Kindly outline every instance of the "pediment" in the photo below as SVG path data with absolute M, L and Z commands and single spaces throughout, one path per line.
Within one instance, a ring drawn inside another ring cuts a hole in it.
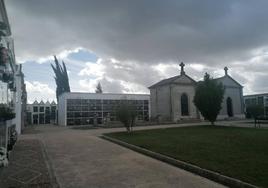
M 231 77 L 228 75 L 217 79 L 216 78 L 217 82 L 221 82 L 224 86 L 235 87 L 242 87 L 240 84 Z
M 178 84 L 194 84 L 197 82 L 188 76 L 186 75 L 181 75 L 180 77 L 176 78 L 173 82 L 173 83 Z

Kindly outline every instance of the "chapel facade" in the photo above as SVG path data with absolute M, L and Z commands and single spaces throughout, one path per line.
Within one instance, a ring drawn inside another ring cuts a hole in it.
M 201 115 L 196 107 L 193 102 L 195 94 L 195 90 L 197 83 L 194 79 L 187 75 L 184 70 L 184 63 L 180 63 L 181 70 L 180 75 L 165 79 L 149 87 L 150 91 L 151 115 L 152 119 L 157 119 L 161 121 L 171 121 L 176 122 L 185 119 L 202 119 Z M 224 67 L 225 75 L 222 77 L 214 79 L 218 82 L 222 83 L 225 88 L 225 92 L 224 97 L 222 104 L 222 108 L 218 116 L 218 119 L 239 118 L 244 118 L 243 91 L 243 87 L 228 74 L 228 68 Z

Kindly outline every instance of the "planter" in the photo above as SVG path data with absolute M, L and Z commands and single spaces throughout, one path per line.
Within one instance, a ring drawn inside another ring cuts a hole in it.
M 8 107 L 4 105 L 1 105 L 0 108 L 0 121 L 5 121 L 13 119 L 15 117 L 15 113 L 13 113 L 11 109 Z
M 10 73 L 3 73 L 2 77 L 2 81 L 6 83 L 10 83 L 8 82 L 13 81 L 13 75 Z

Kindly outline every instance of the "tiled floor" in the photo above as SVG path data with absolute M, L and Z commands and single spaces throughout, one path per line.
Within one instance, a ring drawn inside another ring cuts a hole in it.
M 54 187 L 57 185 L 53 181 L 53 179 L 49 172 L 49 168 L 46 161 L 47 161 L 43 145 L 40 140 L 34 139 L 29 139 L 25 140 L 18 140 L 10 156 L 9 166 L 4 168 L 0 168 L 0 188 L 8 187 L 12 188 L 17 187 L 40 187 L 44 188 L 49 187 Z

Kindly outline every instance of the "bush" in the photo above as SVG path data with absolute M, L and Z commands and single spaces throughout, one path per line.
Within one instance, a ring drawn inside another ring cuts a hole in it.
M 194 103 L 202 115 L 205 119 L 210 121 L 212 125 L 214 124 L 221 109 L 221 106 L 225 91 L 223 85 L 216 82 L 214 79 L 210 78 L 209 74 L 206 73 L 204 77 L 204 81 L 198 83 L 195 94 L 194 99 Z
M 131 132 L 135 123 L 135 119 L 137 115 L 136 114 L 136 109 L 132 106 L 126 102 L 122 103 L 118 107 L 116 115 L 118 120 L 123 123 L 124 127 L 126 128 L 127 132 Z
M 246 110 L 246 114 L 250 115 L 250 117 L 254 118 L 254 123 L 256 128 L 257 119 L 258 119 L 262 116 L 264 115 L 264 110 L 263 106 L 259 105 L 251 105 L 247 107 Z
M 260 116 L 264 114 L 264 108 L 260 105 L 251 105 L 246 108 L 246 112 L 253 118 L 256 119 Z

